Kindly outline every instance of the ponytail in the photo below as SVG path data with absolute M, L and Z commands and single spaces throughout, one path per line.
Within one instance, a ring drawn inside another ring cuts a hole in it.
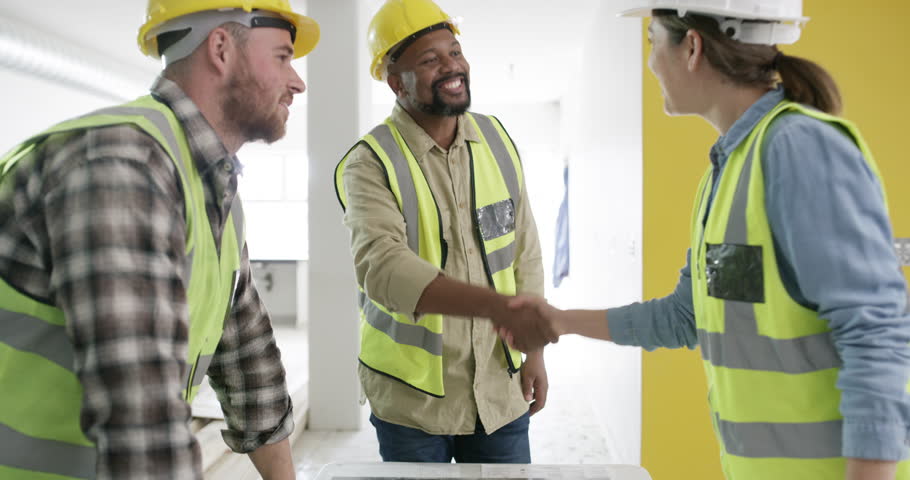
M 835 81 L 825 69 L 810 60 L 794 56 L 779 54 L 776 60 L 776 67 L 784 87 L 786 98 L 795 102 L 805 104 L 827 113 L 836 115 L 841 112 L 843 105 L 840 93 Z

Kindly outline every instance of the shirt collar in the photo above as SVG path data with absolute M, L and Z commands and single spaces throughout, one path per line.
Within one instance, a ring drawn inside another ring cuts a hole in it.
M 160 75 L 154 82 L 150 90 L 153 97 L 167 105 L 173 112 L 183 127 L 193 159 L 198 170 L 202 174 L 226 160 L 233 164 L 237 174 L 241 166 L 236 156 L 229 155 L 221 139 L 192 100 L 182 90 L 176 83 Z
M 737 119 L 728 131 L 726 135 L 720 136 L 711 149 L 711 160 L 717 165 L 723 164 L 730 155 L 746 138 L 760 121 L 778 104 L 785 99 L 785 95 L 782 87 L 778 87 L 766 93 L 748 109 L 741 117 Z
M 426 154 L 435 147 L 444 152 L 436 143 L 402 106 L 396 102 L 391 115 L 392 120 L 398 128 L 412 153 L 418 161 L 422 161 Z M 457 126 L 456 135 L 450 148 L 463 144 L 467 141 L 474 142 L 479 142 L 480 138 L 472 123 L 468 121 L 465 114 L 457 116 Z

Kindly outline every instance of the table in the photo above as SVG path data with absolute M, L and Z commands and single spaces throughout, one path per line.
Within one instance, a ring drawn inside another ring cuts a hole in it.
M 375 463 L 334 463 L 325 465 L 314 480 L 379 480 L 428 479 L 447 480 L 451 479 L 474 480 L 486 479 L 517 480 L 651 480 L 650 475 L 642 467 L 630 465 L 557 465 L 513 464 L 476 464 L 408 463 L 379 462 Z

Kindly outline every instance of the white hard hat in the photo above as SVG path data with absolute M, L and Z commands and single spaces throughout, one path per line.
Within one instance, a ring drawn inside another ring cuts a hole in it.
M 802 0 L 639 0 L 636 6 L 620 12 L 619 16 L 633 16 L 637 17 L 650 16 L 653 9 L 669 9 L 678 11 L 680 16 L 685 16 L 688 12 L 717 18 L 721 31 L 732 32 L 731 37 L 741 42 L 767 45 L 795 43 L 800 38 L 801 26 L 810 19 L 802 15 Z

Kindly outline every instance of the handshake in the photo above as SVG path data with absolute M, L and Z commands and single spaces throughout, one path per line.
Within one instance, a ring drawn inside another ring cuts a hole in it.
M 494 310 L 490 316 L 494 328 L 500 337 L 506 341 L 512 348 L 525 352 L 537 350 L 550 343 L 557 343 L 560 336 L 566 332 L 562 311 L 548 304 L 545 299 L 534 296 L 521 295 L 513 297 L 505 297 L 500 305 Z

